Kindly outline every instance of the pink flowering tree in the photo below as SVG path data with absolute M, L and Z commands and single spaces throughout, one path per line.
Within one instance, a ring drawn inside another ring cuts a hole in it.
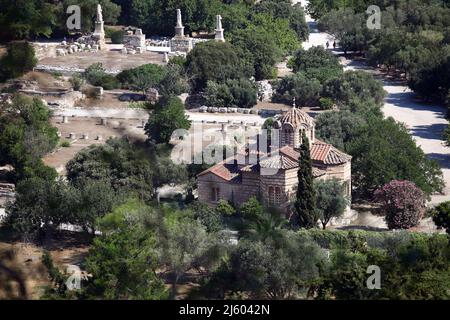
M 377 190 L 374 195 L 376 201 L 380 203 L 385 214 L 385 219 L 390 230 L 391 229 L 408 229 L 418 225 L 424 214 L 425 210 L 425 195 L 413 182 L 393 180 Z

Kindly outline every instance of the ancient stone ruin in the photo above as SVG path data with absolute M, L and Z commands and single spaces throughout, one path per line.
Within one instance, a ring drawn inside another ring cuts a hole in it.
M 193 48 L 194 47 L 192 38 L 188 37 L 185 36 L 184 31 L 184 27 L 182 23 L 181 10 L 177 8 L 177 21 L 175 29 L 175 35 L 170 41 L 170 51 L 173 52 L 179 52 L 186 53 L 190 52 Z
M 182 21 L 181 10 L 177 8 L 177 22 L 175 28 L 175 35 L 169 42 L 170 52 L 173 54 L 186 54 L 190 52 L 194 48 L 196 44 L 201 42 L 208 41 L 207 39 L 202 39 L 192 38 L 185 35 L 184 31 L 185 27 L 183 25 Z M 225 42 L 224 34 L 224 30 L 222 26 L 222 18 L 220 15 L 216 15 L 215 41 Z
M 216 31 L 215 38 L 216 41 L 225 42 L 224 34 L 224 30 L 222 27 L 222 17 L 219 15 L 217 15 L 216 18 L 216 28 L 215 33 Z
M 100 50 L 106 50 L 105 33 L 104 28 L 104 24 L 101 5 L 99 3 L 97 6 L 97 15 L 95 23 L 95 29 L 93 33 L 89 35 L 82 36 L 72 43 L 64 41 L 56 48 L 56 55 L 59 56 L 66 56 L 66 55 L 84 51 L 92 52 L 96 52 Z
M 125 29 L 125 33 L 123 41 L 124 46 L 121 53 L 128 54 L 142 53 L 146 51 L 146 37 L 144 33 L 143 35 L 142 29 L 135 28 L 130 26 Z

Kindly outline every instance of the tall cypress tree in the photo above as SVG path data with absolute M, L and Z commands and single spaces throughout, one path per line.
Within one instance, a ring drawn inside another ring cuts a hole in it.
M 298 185 L 295 204 L 295 207 L 298 217 L 299 226 L 307 229 L 316 227 L 319 218 L 315 206 L 315 193 L 313 183 L 312 163 L 310 151 L 309 141 L 305 134 L 303 134 L 302 139 L 303 142 L 300 148 L 299 166 L 298 173 Z

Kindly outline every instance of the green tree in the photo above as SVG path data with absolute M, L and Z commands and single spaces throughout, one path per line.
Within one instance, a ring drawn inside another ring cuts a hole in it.
M 208 233 L 213 233 L 222 230 L 223 226 L 222 217 L 220 213 L 211 206 L 199 202 L 195 202 L 190 205 L 187 209 L 191 211 L 194 219 L 199 221 L 203 226 L 205 226 Z
M 260 27 L 250 27 L 245 29 L 239 29 L 230 35 L 233 45 L 243 50 L 244 54 L 253 66 L 255 79 L 257 80 L 270 79 L 274 78 L 275 74 L 274 64 L 281 58 L 282 53 L 277 45 L 273 36 L 264 29 Z
M 99 221 L 99 225 L 103 227 L 101 236 L 95 239 L 86 259 L 85 265 L 87 272 L 92 275 L 89 280 L 83 287 L 82 298 L 95 299 L 124 299 L 155 300 L 168 299 L 168 294 L 163 281 L 157 274 L 159 263 L 156 232 L 145 227 L 144 221 L 151 221 L 155 218 L 152 210 L 139 202 L 129 201 Z
M 35 51 L 32 45 L 27 42 L 13 42 L 8 46 L 7 50 L 7 54 L 3 56 L 0 60 L 0 81 L 4 81 L 10 79 L 17 78 L 32 70 L 36 66 L 37 62 L 37 58 L 35 56 Z
M 322 89 L 322 85 L 318 80 L 314 79 L 310 79 L 300 73 L 299 73 L 283 78 L 276 86 L 276 91 L 272 99 L 277 102 L 281 102 L 287 104 L 291 104 L 294 98 L 295 98 L 298 105 L 307 107 L 316 106 L 318 104 Z
M 336 111 L 321 113 L 316 119 L 316 133 L 317 137 L 341 150 L 346 151 L 350 142 L 354 141 L 365 129 L 366 123 L 367 123 L 363 117 L 348 110 Z
M 169 143 L 173 133 L 178 129 L 190 129 L 191 123 L 186 116 L 183 103 L 178 97 L 168 97 L 159 101 L 156 105 L 153 112 L 150 116 L 149 120 L 145 127 L 145 131 L 150 141 L 157 143 Z
M 75 203 L 76 213 L 72 213 L 74 216 L 71 222 L 83 227 L 86 232 L 90 232 L 95 235 L 97 221 L 108 213 L 112 211 L 113 207 L 120 202 L 120 197 L 111 186 L 110 181 L 106 180 L 80 179 L 72 190 L 76 192 L 73 196 L 68 196 L 66 201 L 71 201 Z
M 295 204 L 294 205 L 297 215 L 299 226 L 307 229 L 316 227 L 318 219 L 319 218 L 315 207 L 316 201 L 316 196 L 313 184 L 312 163 L 310 151 L 309 141 L 305 134 L 302 135 L 302 144 L 300 148 L 299 166 L 298 175 L 298 184 Z
M 205 94 L 207 105 L 214 107 L 229 107 L 250 108 L 257 104 L 257 89 L 255 84 L 245 79 L 240 79 L 238 80 L 228 80 L 224 83 L 216 83 L 208 80 L 208 82 Z
M 348 153 L 353 156 L 352 163 L 352 183 L 354 187 L 354 192 L 358 196 L 367 198 L 371 196 L 376 189 L 393 180 L 407 180 L 413 182 L 428 195 L 434 192 L 442 191 L 443 185 L 442 172 L 438 163 L 428 159 L 421 149 L 416 144 L 405 127 L 391 118 L 386 119 L 372 118 L 368 118 L 368 124 L 365 128 L 346 148 Z
M 285 219 L 279 211 L 275 210 L 264 210 L 260 213 L 257 213 L 257 215 L 252 211 L 252 215 L 246 213 L 247 220 L 244 222 L 244 226 L 241 234 L 246 238 L 261 242 L 271 241 L 276 244 L 281 246 L 284 242 L 284 229 L 288 224 L 288 220 Z M 256 207 L 251 210 L 255 211 L 259 208 Z
M 69 202 L 67 196 L 70 191 L 68 186 L 64 182 L 60 181 L 45 180 L 41 178 L 36 177 L 18 182 L 16 190 L 16 199 L 14 203 L 9 204 L 6 210 L 7 214 L 7 224 L 26 236 L 34 236 L 41 237 L 54 231 L 63 223 L 70 223 L 70 212 L 75 209 L 74 203 Z
M 237 50 L 231 45 L 232 44 L 212 41 L 201 43 L 195 46 L 195 48 L 188 54 L 186 64 L 187 72 L 191 80 L 194 90 L 200 90 L 206 87 L 209 80 L 221 83 L 229 79 L 238 79 L 250 74 L 244 69 Z
M 0 0 L 0 6 L 2 9 L 2 13 L 0 16 L 0 25 L 2 25 L 0 32 L 0 41 L 4 41 L 28 39 L 40 36 L 50 37 L 53 27 L 57 24 L 56 11 L 55 5 L 50 1 L 28 0 Z
M 251 299 L 307 299 L 307 292 L 320 281 L 320 266 L 325 263 L 324 256 L 318 246 L 310 241 L 301 241 L 293 234 L 287 234 L 288 241 L 284 247 L 277 247 L 271 244 L 257 241 L 242 240 L 232 251 L 229 258 L 211 277 L 204 287 L 207 298 L 227 298 L 232 292 Z
M 26 178 L 37 176 L 47 179 L 55 179 L 57 175 L 55 170 L 45 166 L 40 158 L 54 149 L 58 142 L 57 129 L 51 126 L 50 122 L 51 112 L 45 104 L 40 99 L 27 97 L 22 95 L 15 95 L 12 100 L 12 104 L 6 104 L 0 107 L 3 110 L 0 113 L 0 164 L 5 165 L 9 164 L 13 166 L 15 170 L 13 180 L 16 181 Z
M 121 82 L 123 87 L 129 89 L 135 89 L 146 92 L 145 90 L 152 87 L 156 87 L 162 80 L 164 76 L 165 71 L 163 66 L 158 65 L 154 64 L 147 64 L 135 68 L 123 71 L 117 75 L 117 79 Z
M 323 92 L 324 95 L 333 99 L 341 104 L 349 104 L 356 99 L 366 101 L 371 98 L 375 102 L 377 106 L 381 106 L 384 100 L 386 93 L 383 88 L 382 83 L 378 81 L 369 73 L 362 71 L 347 71 L 342 76 L 326 81 Z
M 320 46 L 309 48 L 308 50 L 300 49 L 296 52 L 294 56 L 289 62 L 289 67 L 290 65 L 295 73 L 299 72 L 303 73 L 310 78 L 316 78 L 322 83 L 331 78 L 342 75 L 343 69 L 335 55 Z
M 171 298 L 175 298 L 177 291 L 177 285 L 180 278 L 189 270 L 195 267 L 196 264 L 204 258 L 212 244 L 211 240 L 208 235 L 205 228 L 199 222 L 193 221 L 178 221 L 167 225 L 167 242 L 165 242 L 162 252 L 162 260 L 173 275 Z
M 71 160 L 66 164 L 67 176 L 70 183 L 74 185 L 82 184 L 86 181 L 92 180 L 103 181 L 107 180 L 115 191 L 119 194 L 126 195 L 133 195 L 140 199 L 150 201 L 154 196 L 153 180 L 154 172 L 151 160 L 153 155 L 149 155 L 146 151 L 132 144 L 125 139 L 110 139 L 103 145 L 97 145 L 91 146 L 81 151 Z
M 320 220 L 322 224 L 324 230 L 332 218 L 339 217 L 343 214 L 349 202 L 345 195 L 345 191 L 343 186 L 341 182 L 335 178 L 331 180 L 320 180 L 314 183 L 316 195 L 316 207 L 319 213 Z

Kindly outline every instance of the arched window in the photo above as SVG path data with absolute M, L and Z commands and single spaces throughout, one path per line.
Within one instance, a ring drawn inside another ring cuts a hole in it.
M 283 131 L 283 145 L 292 145 L 293 143 L 293 130 L 289 127 L 285 127 Z
M 282 200 L 281 202 L 281 191 L 280 187 L 276 187 L 275 190 L 275 199 L 274 204 L 277 205 L 281 204 Z
M 220 199 L 220 189 L 216 187 L 213 187 L 211 191 L 211 200 L 214 202 L 218 202 Z

